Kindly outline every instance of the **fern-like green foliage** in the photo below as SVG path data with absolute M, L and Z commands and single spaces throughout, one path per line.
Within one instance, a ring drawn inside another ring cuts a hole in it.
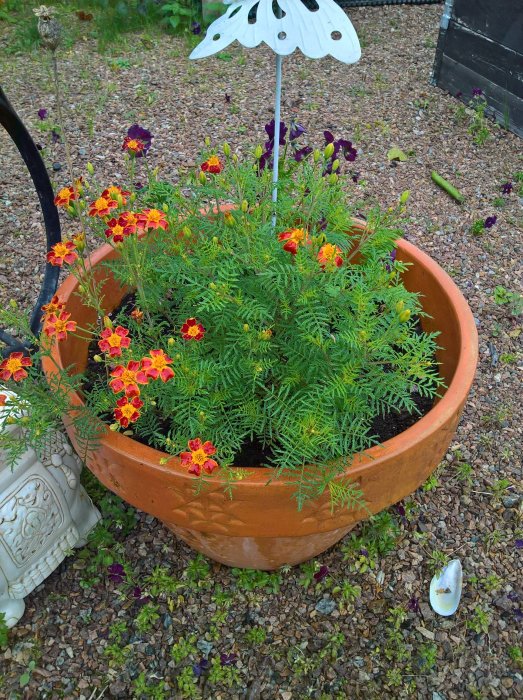
M 211 440 L 230 490 L 241 473 L 232 467 L 243 446 L 254 439 L 265 447 L 275 477 L 294 484 L 299 507 L 327 490 L 334 506 L 363 507 L 364 499 L 356 485 L 342 479 L 354 454 L 376 443 L 371 427 L 375 418 L 396 410 L 415 411 L 414 392 L 433 397 L 441 383 L 434 361 L 435 335 L 420 332 L 415 325 L 423 313 L 418 295 L 407 291 L 401 282 L 405 264 L 391 260 L 403 205 L 392 211 L 370 210 L 364 229 L 353 227 L 353 208 L 347 202 L 347 183 L 336 175 L 324 175 L 327 157 L 311 154 L 299 161 L 282 158 L 277 205 L 272 204 L 272 172 L 262 169 L 255 155 L 242 164 L 226 147 L 219 174 L 197 172 L 177 187 L 152 179 L 146 188 L 134 194 L 133 211 L 152 207 L 164 212 L 169 227 L 152 230 L 144 236 L 126 235 L 118 247 L 120 256 L 107 267 L 121 284 L 135 290 L 135 307 L 144 313 L 142 318 L 131 318 L 129 305 L 116 312 L 112 322 L 130 330 L 131 345 L 120 358 L 103 357 L 100 376 L 91 383 L 87 399 L 91 420 L 84 418 L 86 437 L 91 437 L 92 414 L 108 419 L 118 398 L 107 385 L 107 374 L 116 364 L 139 361 L 153 349 L 162 349 L 170 356 L 175 376 L 168 381 L 155 380 L 140 388 L 141 417 L 128 428 L 148 443 L 175 456 L 186 449 L 189 439 Z M 189 318 L 194 318 L 205 330 L 202 340 L 184 340 L 180 328 Z M 288 240 L 282 233 L 301 228 L 303 235 L 295 253 L 284 248 Z M 82 264 L 78 265 L 85 289 L 99 293 Z M 325 244 L 342 260 L 321 263 Z M 105 240 L 106 222 L 92 220 L 94 232 Z M 85 199 L 100 196 L 93 183 Z

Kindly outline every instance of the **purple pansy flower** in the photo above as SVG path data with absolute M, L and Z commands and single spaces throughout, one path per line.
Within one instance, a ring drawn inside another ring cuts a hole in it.
M 199 22 L 194 21 L 191 25 L 191 32 L 195 35 L 200 35 L 201 33 L 201 26 Z
M 501 188 L 503 194 L 509 194 L 511 193 L 513 189 L 513 185 L 512 182 L 507 182 L 503 184 Z
M 351 178 L 354 183 L 357 183 L 359 179 L 360 175 L 360 173 L 358 172 L 354 172 L 352 173 L 351 174 Z
M 360 550 L 360 554 L 363 556 L 368 557 L 368 550 L 365 548 L 361 548 Z
M 139 181 L 133 184 L 136 191 L 138 191 L 142 189 L 144 189 L 145 185 L 143 182 Z
M 515 545 L 516 549 L 523 549 L 523 539 L 516 539 L 515 541 Z
M 225 93 L 225 101 L 226 103 L 230 103 L 231 101 L 231 95 L 230 95 L 227 93 Z
M 313 576 L 317 583 L 322 581 L 328 576 L 329 570 L 328 566 L 324 565 L 322 565 L 318 571 Z
M 523 612 L 521 609 L 517 609 L 514 614 L 515 617 L 517 621 L 523 621 Z
M 209 669 L 210 665 L 208 660 L 203 657 L 197 663 L 192 666 L 194 675 L 198 678 Z
M 133 596 L 136 600 L 139 605 L 141 606 L 151 601 L 151 597 L 146 595 L 144 596 L 142 595 L 142 591 L 140 587 L 136 586 L 133 590 Z
M 355 161 L 357 157 L 357 149 L 353 147 L 352 142 L 345 139 L 341 139 L 335 140 L 334 135 L 329 131 L 324 131 L 325 144 L 326 146 L 332 143 L 334 146 L 334 150 L 324 169 L 323 176 L 327 175 L 332 173 L 332 167 L 335 160 L 339 158 L 340 152 L 344 156 L 345 160 L 351 162 Z
M 493 227 L 496 224 L 497 220 L 497 216 L 493 216 L 487 217 L 484 222 L 484 228 L 488 228 L 489 229 Z
M 221 653 L 220 656 L 220 661 L 222 666 L 235 666 L 238 660 L 238 658 L 237 654 L 233 653 L 229 654 Z
M 137 124 L 133 124 L 127 131 L 127 137 L 130 139 L 135 139 L 143 143 L 144 145 L 143 151 L 136 153 L 136 157 L 140 157 L 144 154 L 147 154 L 148 150 L 150 149 L 153 136 L 150 131 L 142 127 Z
M 385 265 L 386 271 L 390 273 L 392 270 L 392 266 L 396 259 L 397 254 L 397 250 L 393 249 L 389 256 L 389 261 Z M 396 512 L 402 516 L 400 517 L 405 517 L 405 509 L 403 505 L 397 504 L 395 507 Z
M 115 563 L 108 566 L 109 579 L 115 583 L 121 583 L 124 581 L 126 574 L 123 565 L 118 563 Z
M 476 87 L 472 89 L 472 96 L 474 97 L 478 97 L 483 95 L 483 93 L 482 89 Z
M 300 162 L 309 155 L 313 152 L 313 151 L 312 147 L 308 146 L 306 146 L 296 151 L 293 155 L 293 157 L 296 162 Z
M 407 610 L 412 612 L 419 613 L 420 611 L 419 598 L 415 596 L 412 596 L 409 600 L 407 604 Z
M 47 118 L 48 114 L 48 113 L 47 109 L 43 108 L 42 108 L 38 110 L 38 113 L 37 113 L 40 120 L 44 120 Z
M 54 144 L 59 143 L 61 140 L 60 134 L 56 131 L 54 129 L 51 131 L 52 143 Z
M 274 146 L 275 132 L 275 121 L 273 118 L 269 123 L 265 125 L 265 130 L 270 140 L 266 142 L 265 147 L 268 150 L 272 150 Z M 288 131 L 287 127 L 283 121 L 280 121 L 279 130 L 279 144 L 283 146 L 286 142 L 285 137 Z
M 296 122 L 291 122 L 291 127 L 289 137 L 291 141 L 296 140 L 306 132 L 305 128 L 300 124 Z

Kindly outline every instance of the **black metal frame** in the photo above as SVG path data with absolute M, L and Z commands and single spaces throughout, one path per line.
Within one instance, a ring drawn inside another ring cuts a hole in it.
M 47 240 L 47 252 L 54 245 L 61 241 L 61 232 L 58 211 L 54 203 L 54 195 L 51 183 L 46 168 L 39 151 L 26 128 L 7 98 L 0 85 L 0 123 L 6 130 L 18 149 L 24 161 L 32 179 L 42 210 Z M 47 263 L 43 283 L 30 320 L 32 334 L 39 335 L 41 328 L 41 307 L 49 302 L 57 289 L 60 268 Z M 19 341 L 0 328 L 0 339 L 5 345 L 1 352 L 4 357 L 14 351 L 27 352 L 31 346 L 30 340 Z

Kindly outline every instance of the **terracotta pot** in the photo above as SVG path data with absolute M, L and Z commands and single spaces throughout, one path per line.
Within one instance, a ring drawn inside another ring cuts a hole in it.
M 357 522 L 369 516 L 368 511 L 339 509 L 332 514 L 328 494 L 298 512 L 292 488 L 277 480 L 265 485 L 274 472 L 267 468 L 249 469 L 249 476 L 236 484 L 232 501 L 224 491 L 219 476 L 213 478 L 208 489 L 196 496 L 194 479 L 175 458 L 166 465 L 159 464 L 163 453 L 134 441 L 129 437 L 106 430 L 96 450 L 87 455 L 87 466 L 105 486 L 136 507 L 155 516 L 190 546 L 211 558 L 231 566 L 271 570 L 286 564 L 296 564 L 318 555 L 342 538 Z M 404 277 L 405 287 L 422 294 L 423 309 L 432 317 L 422 320 L 425 331 L 441 331 L 438 342 L 445 349 L 438 352 L 441 374 L 448 388 L 430 411 L 416 423 L 399 435 L 358 455 L 347 473 L 363 490 L 370 513 L 376 513 L 414 492 L 428 477 L 439 463 L 451 442 L 474 376 L 477 360 L 477 333 L 473 317 L 465 299 L 451 279 L 433 260 L 410 243 L 402 239 L 397 242 L 398 259 L 412 263 Z M 99 281 L 105 280 L 103 291 L 109 312 L 119 304 L 124 292 L 100 263 L 116 256 L 110 245 L 104 245 L 90 256 Z M 52 357 L 59 367 L 76 366 L 79 372 L 86 367 L 88 344 L 73 335 L 52 348 Z M 69 276 L 58 291 L 72 317 L 84 327 L 95 320 L 93 311 L 83 306 L 77 291 L 78 282 Z M 57 372 L 52 360 L 46 359 L 43 364 L 48 377 Z M 74 428 L 68 426 L 69 436 L 78 450 L 78 443 Z M 71 396 L 73 405 L 81 405 L 80 395 Z

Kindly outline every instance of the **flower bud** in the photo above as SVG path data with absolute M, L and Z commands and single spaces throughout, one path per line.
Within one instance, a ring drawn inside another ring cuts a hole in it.
M 232 159 L 235 164 L 238 163 L 239 159 L 237 154 L 233 154 Z
M 174 345 L 176 341 L 173 337 L 169 337 L 167 343 L 169 347 L 175 346 Z
M 75 210 L 73 206 L 69 205 L 66 209 L 67 212 L 70 216 L 74 216 L 75 214 Z
M 133 435 L 133 431 L 131 430 L 125 430 L 124 432 L 123 430 L 123 435 L 126 436 L 131 436 Z
M 328 159 L 331 158 L 334 153 L 335 148 L 334 143 L 331 142 L 325 147 L 324 152 L 324 157 Z
M 103 358 L 98 354 L 97 354 L 93 356 L 93 360 L 97 363 L 101 363 L 103 360 Z
M 167 213 L 169 211 L 169 207 L 167 203 L 164 203 L 162 206 L 162 210 Z
M 5 421 L 7 424 L 12 425 L 16 423 L 16 419 L 14 417 L 10 416 L 8 416 Z
M 84 293 L 86 292 L 86 289 L 84 285 L 80 284 L 78 288 L 79 292 L 83 294 Z
M 335 172 L 339 169 L 340 165 L 340 163 L 339 159 L 336 159 L 332 164 L 332 171 Z
M 149 402 L 151 406 L 155 407 L 157 404 L 158 403 L 154 400 L 150 400 Z
M 111 329 L 113 328 L 113 324 L 110 318 L 107 315 L 103 317 L 103 324 L 105 328 Z
M 219 241 L 218 237 L 214 236 L 212 239 L 213 244 L 218 245 Z
M 399 314 L 403 311 L 405 305 L 403 300 L 401 300 L 396 303 L 395 308 L 396 313 Z
M 119 425 L 118 423 L 112 423 L 109 427 L 110 430 L 114 432 L 118 431 Z
M 199 418 L 202 420 L 204 420 L 206 416 L 205 412 L 204 411 L 200 411 L 199 414 Z
M 206 146 L 210 146 L 211 142 L 211 140 L 209 136 L 206 136 L 204 140 L 204 142 Z
M 120 207 L 123 206 L 123 198 L 121 194 L 119 192 L 116 197 L 116 200 L 118 204 Z
M 261 145 L 258 145 L 255 150 L 254 153 L 255 158 L 259 161 L 263 154 L 263 149 Z
M 231 150 L 230 146 L 226 141 L 223 146 L 223 152 L 226 157 L 229 157 L 231 154 Z
M 185 225 L 182 229 L 182 232 L 185 237 L 188 238 L 192 236 L 192 232 L 189 226 Z
M 245 213 L 248 211 L 249 205 L 247 200 L 243 200 L 241 206 L 241 210 L 244 214 Z
M 406 309 L 400 313 L 399 316 L 399 321 L 403 323 L 408 321 L 411 315 L 411 313 L 410 309 Z
M 209 285 L 209 288 L 213 290 L 217 289 L 217 285 L 213 282 L 212 281 Z
M 80 232 L 71 238 L 76 247 L 79 252 L 83 252 L 84 251 L 86 246 L 86 242 L 85 233 L 81 232 Z
M 250 328 L 249 324 L 244 324 L 243 326 L 243 330 L 246 332 L 247 332 L 251 329 Z
M 200 171 L 199 176 L 199 180 L 202 185 L 206 183 L 207 179 L 205 173 L 202 171 Z
M 132 192 L 129 198 L 129 199 L 132 204 L 136 199 L 136 193 Z
M 90 162 L 88 162 L 86 167 L 87 171 L 90 175 L 93 175 L 94 173 L 94 167 L 92 163 Z
M 14 299 L 10 299 L 9 304 L 12 307 L 10 308 L 16 309 L 18 308 L 18 304 L 16 300 Z
M 159 459 L 159 464 L 163 466 L 164 465 L 167 463 L 169 458 L 167 457 L 163 457 Z
M 321 153 L 319 149 L 315 149 L 313 153 L 313 160 L 316 164 L 320 159 L 321 157 Z
M 179 353 L 177 353 L 174 357 L 175 360 L 179 361 L 181 358 L 181 354 Z
M 228 226 L 233 226 L 234 224 L 234 219 L 233 215 L 229 212 L 225 212 L 224 217 L 225 224 Z
M 339 179 L 338 175 L 336 173 L 332 173 L 329 177 L 328 180 L 329 184 L 333 185 L 337 183 Z

